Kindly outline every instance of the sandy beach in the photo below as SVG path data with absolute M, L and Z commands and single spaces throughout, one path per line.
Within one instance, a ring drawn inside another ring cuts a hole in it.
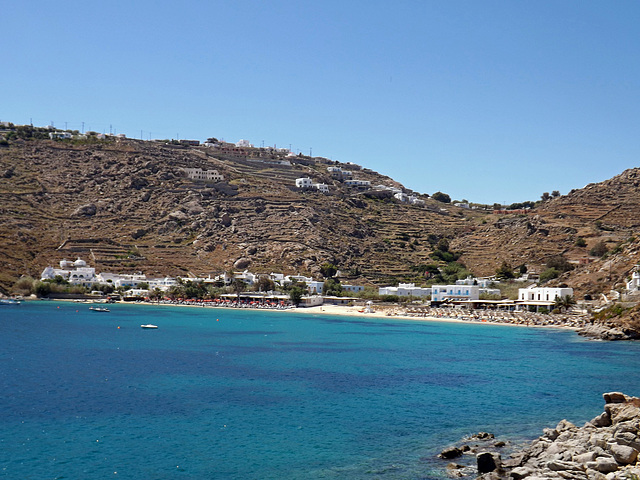
M 555 315 L 551 314 L 543 315 L 530 314 L 525 312 L 507 315 L 506 312 L 472 311 L 465 311 L 457 309 L 432 309 L 441 313 L 439 315 L 435 314 L 411 313 L 403 307 L 373 307 L 373 311 L 365 313 L 363 306 L 323 305 L 311 307 L 291 309 L 287 311 L 296 313 L 355 316 L 362 318 L 377 318 L 419 321 L 426 321 L 481 324 L 544 328 L 565 328 L 575 330 L 581 328 L 585 322 L 584 317 L 571 315 Z

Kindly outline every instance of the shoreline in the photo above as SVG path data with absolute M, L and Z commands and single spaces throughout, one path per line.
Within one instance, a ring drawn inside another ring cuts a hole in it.
M 436 316 L 425 313 L 418 314 L 409 312 L 404 307 L 379 307 L 371 312 L 363 312 L 363 306 L 327 305 L 304 307 L 270 308 L 216 306 L 216 305 L 197 303 L 199 304 L 169 303 L 144 301 L 128 302 L 118 300 L 116 304 L 158 306 L 169 306 L 193 308 L 224 310 L 230 308 L 265 311 L 276 311 L 286 313 L 294 312 L 309 315 L 327 315 L 357 317 L 361 319 L 368 318 L 422 322 L 440 322 L 468 324 L 493 325 L 517 327 L 562 329 L 577 331 L 587 324 L 583 316 L 576 316 L 547 314 L 541 315 L 522 312 L 516 314 L 510 313 L 506 319 L 507 312 L 493 312 L 481 310 L 470 311 L 455 309 L 433 309 L 444 312 Z M 61 299 L 52 299 L 51 301 L 73 302 L 73 300 Z M 87 304 L 95 304 L 92 301 L 78 303 Z M 567 317 L 571 317 L 571 321 L 567 321 Z M 455 314 L 455 316 L 450 316 L 446 314 Z M 495 318 L 499 314 L 503 316 Z

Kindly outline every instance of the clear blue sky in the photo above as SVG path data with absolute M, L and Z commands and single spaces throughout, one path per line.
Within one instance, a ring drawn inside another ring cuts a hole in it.
M 559 190 L 562 194 L 591 182 L 602 181 L 636 165 L 640 156 L 640 2 L 633 0 L 561 0 L 283 1 L 168 1 L 54 2 L 35 1 L 5 2 L 0 13 L 2 55 L 0 120 L 79 129 L 124 133 L 131 137 L 205 139 L 211 136 L 234 142 L 240 139 L 277 146 L 362 165 L 388 175 L 420 193 L 446 192 L 453 198 L 486 203 L 537 200 L 544 191 Z

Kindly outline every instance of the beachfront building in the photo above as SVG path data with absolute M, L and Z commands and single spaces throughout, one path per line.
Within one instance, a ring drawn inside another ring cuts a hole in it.
M 314 295 L 322 295 L 324 282 L 318 281 L 307 281 L 306 284 L 307 288 L 309 292 L 310 293 Z
M 55 268 L 48 266 L 44 269 L 41 275 L 41 280 L 53 280 L 58 275 L 71 284 L 80 286 L 89 287 L 94 283 L 98 282 L 95 272 L 95 268 L 88 267 L 86 262 L 78 257 L 76 261 L 70 261 L 63 259 L 60 263 L 60 268 Z
M 556 298 L 562 298 L 568 296 L 573 296 L 573 289 L 566 287 L 530 287 L 528 288 L 522 288 L 518 290 L 518 300 L 521 302 L 544 302 L 553 304 Z
M 183 168 L 183 169 L 189 178 L 195 180 L 213 181 L 218 182 L 224 180 L 224 176 L 220 174 L 217 170 L 203 170 L 200 168 Z
M 247 284 L 251 286 L 252 285 L 257 282 L 259 278 L 258 275 L 252 273 L 247 270 L 242 271 L 244 272 L 236 272 L 233 274 L 233 278 L 236 279 L 240 280 Z
M 158 289 L 162 291 L 167 291 L 173 286 L 177 286 L 178 284 L 177 279 L 172 277 L 165 277 L 163 278 L 150 278 L 147 282 L 149 286 L 149 290 Z
M 149 283 L 149 279 L 143 273 L 129 274 L 119 274 L 103 272 L 97 276 L 97 283 L 113 285 L 116 288 L 120 287 L 129 288 L 137 288 L 142 283 Z
M 387 295 L 406 296 L 423 297 L 428 296 L 432 294 L 432 288 L 416 287 L 414 283 L 399 283 L 397 287 L 391 287 L 393 286 L 379 288 L 379 295 Z
M 342 284 L 342 290 L 351 293 L 358 293 L 364 291 L 364 286 L 353 285 L 347 284 Z
M 455 301 L 464 301 L 477 300 L 479 299 L 480 289 L 478 285 L 459 285 L 432 285 L 432 293 L 431 298 L 432 302 Z

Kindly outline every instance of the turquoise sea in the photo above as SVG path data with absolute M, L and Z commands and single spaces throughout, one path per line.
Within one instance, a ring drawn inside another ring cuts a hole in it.
M 603 412 L 602 393 L 610 390 L 640 395 L 640 344 L 586 341 L 571 331 L 518 327 L 327 316 L 288 312 L 131 305 L 110 305 L 111 313 L 94 313 L 84 304 L 36 301 L 0 307 L 0 478 L 19 479 L 440 479 L 445 463 L 435 457 L 443 447 L 479 430 L 517 441 L 534 438 L 564 417 L 579 425 Z M 158 330 L 142 330 L 140 324 L 157 323 Z

